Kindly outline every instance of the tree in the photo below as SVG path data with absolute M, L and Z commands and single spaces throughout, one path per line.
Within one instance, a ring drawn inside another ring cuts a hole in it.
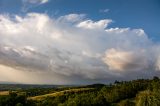
M 23 104 L 19 103 L 17 103 L 16 106 L 23 106 Z
M 155 76 L 153 77 L 153 81 L 157 82 L 158 80 L 159 82 L 159 77 Z

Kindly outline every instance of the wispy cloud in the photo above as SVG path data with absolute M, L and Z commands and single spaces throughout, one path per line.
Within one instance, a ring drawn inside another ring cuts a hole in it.
M 22 0 L 23 5 L 22 8 L 22 12 L 26 12 L 30 9 L 39 5 L 45 4 L 49 2 L 49 0 Z
M 48 0 L 23 0 L 24 3 L 37 4 L 44 4 L 50 1 Z
M 107 9 L 100 9 L 99 12 L 102 13 L 107 13 L 111 10 Z

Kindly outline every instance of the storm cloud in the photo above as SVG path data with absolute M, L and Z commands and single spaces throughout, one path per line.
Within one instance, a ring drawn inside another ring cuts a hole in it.
M 61 84 L 93 83 L 114 81 L 116 79 L 129 79 L 125 76 L 132 74 L 131 79 L 137 78 L 141 75 L 147 74 L 146 77 L 149 77 L 159 73 L 160 67 L 160 48 L 159 44 L 155 44 L 148 37 L 144 30 L 140 28 L 139 29 L 123 28 L 108 28 L 109 24 L 112 24 L 113 20 L 109 19 L 96 20 L 88 19 L 85 14 L 70 14 L 56 18 L 50 17 L 46 14 L 34 13 L 29 13 L 24 16 L 17 16 L 19 15 L 12 16 L 4 14 L 0 14 L 0 66 L 1 67 L 0 75 L 3 80 L 12 81 L 15 75 L 10 73 L 19 73 L 14 81 L 22 83 L 38 83 Z

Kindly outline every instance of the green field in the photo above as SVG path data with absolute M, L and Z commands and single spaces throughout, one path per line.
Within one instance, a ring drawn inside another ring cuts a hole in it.
M 53 93 L 46 94 L 32 97 L 27 98 L 30 100 L 39 100 L 37 101 L 43 100 L 48 97 L 52 97 L 61 96 L 65 94 L 65 93 L 69 93 L 73 92 L 73 93 L 87 91 L 95 89 L 93 88 L 80 88 L 76 89 L 72 89 L 60 91 Z

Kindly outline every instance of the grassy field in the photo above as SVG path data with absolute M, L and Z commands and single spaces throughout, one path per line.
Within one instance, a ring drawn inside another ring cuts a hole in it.
M 47 97 L 54 97 L 64 95 L 66 93 L 75 92 L 73 93 L 80 92 L 87 91 L 95 89 L 96 88 L 76 88 L 78 89 L 73 89 L 60 91 L 53 93 L 42 95 L 31 97 L 30 97 L 27 99 L 39 101 L 45 99 Z
M 0 91 L 0 95 L 9 95 L 9 91 Z

